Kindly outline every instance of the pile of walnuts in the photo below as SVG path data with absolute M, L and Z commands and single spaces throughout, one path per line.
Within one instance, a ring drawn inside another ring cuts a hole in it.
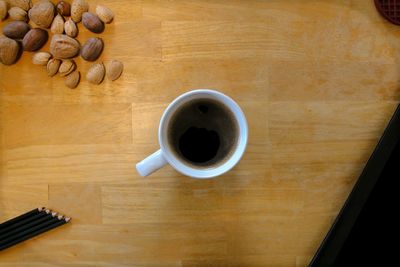
M 48 29 L 53 34 L 51 39 L 49 52 L 36 52 L 32 58 L 33 64 L 46 66 L 48 76 L 55 76 L 58 72 L 60 76 L 65 76 L 65 85 L 70 88 L 76 88 L 80 81 L 80 73 L 73 58 L 80 55 L 84 60 L 92 62 L 97 60 L 103 51 L 104 41 L 98 37 L 89 38 L 82 46 L 76 39 L 78 32 L 78 23 L 82 21 L 83 26 L 93 33 L 98 34 L 103 32 L 106 24 L 111 23 L 114 17 L 113 12 L 107 7 L 98 5 L 95 10 L 96 14 L 89 12 L 89 5 L 83 0 L 73 0 L 71 4 L 66 1 L 60 1 L 55 5 L 47 0 L 41 0 L 32 5 L 32 0 L 0 0 L 0 22 L 10 17 L 11 21 L 3 29 L 4 35 L 0 35 L 0 62 L 5 65 L 10 65 L 16 63 L 23 51 L 35 52 L 44 46 L 48 40 Z M 86 74 L 86 79 L 93 84 L 101 84 L 107 72 L 107 77 L 113 81 L 119 78 L 123 70 L 123 64 L 117 60 L 111 60 L 105 67 L 102 62 L 93 64 Z M 37 27 L 32 28 L 27 21 L 33 22 Z

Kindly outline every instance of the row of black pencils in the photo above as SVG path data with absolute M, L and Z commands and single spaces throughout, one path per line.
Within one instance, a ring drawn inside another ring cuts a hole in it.
M 0 251 L 10 247 L 45 232 L 62 225 L 70 221 L 70 218 L 60 215 L 56 212 L 50 210 L 43 207 L 44 208 L 38 208 L 33 210 L 0 224 Z

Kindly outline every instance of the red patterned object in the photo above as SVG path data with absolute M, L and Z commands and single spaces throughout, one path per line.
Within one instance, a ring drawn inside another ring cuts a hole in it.
M 375 3 L 376 7 L 381 15 L 388 20 L 393 23 L 397 25 L 400 25 L 400 0 L 375 0 Z

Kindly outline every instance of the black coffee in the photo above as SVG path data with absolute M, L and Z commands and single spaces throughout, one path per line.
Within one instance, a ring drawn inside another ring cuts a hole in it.
M 170 122 L 170 127 L 168 130 L 168 140 L 171 147 L 176 155 L 188 163 L 194 165 L 207 167 L 213 165 L 221 164 L 227 159 L 234 150 L 237 142 L 238 128 L 237 123 L 231 111 L 223 104 L 214 100 L 206 99 L 196 99 L 185 104 L 176 111 Z
M 219 135 L 216 131 L 212 130 L 208 130 L 205 128 L 198 128 L 193 126 L 190 127 L 180 136 L 178 146 L 179 146 L 179 150 L 183 156 L 190 161 L 196 163 L 203 163 L 208 161 L 214 158 L 217 154 L 218 150 L 220 146 L 220 139 Z

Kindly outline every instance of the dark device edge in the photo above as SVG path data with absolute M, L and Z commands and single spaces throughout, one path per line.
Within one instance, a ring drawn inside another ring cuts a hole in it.
M 335 220 L 310 263 L 308 267 L 317 267 L 321 266 L 326 267 L 333 265 L 356 220 L 386 164 L 392 152 L 400 138 L 400 105 L 398 105 L 390 121 L 367 163 L 357 182 L 356 183 Z

